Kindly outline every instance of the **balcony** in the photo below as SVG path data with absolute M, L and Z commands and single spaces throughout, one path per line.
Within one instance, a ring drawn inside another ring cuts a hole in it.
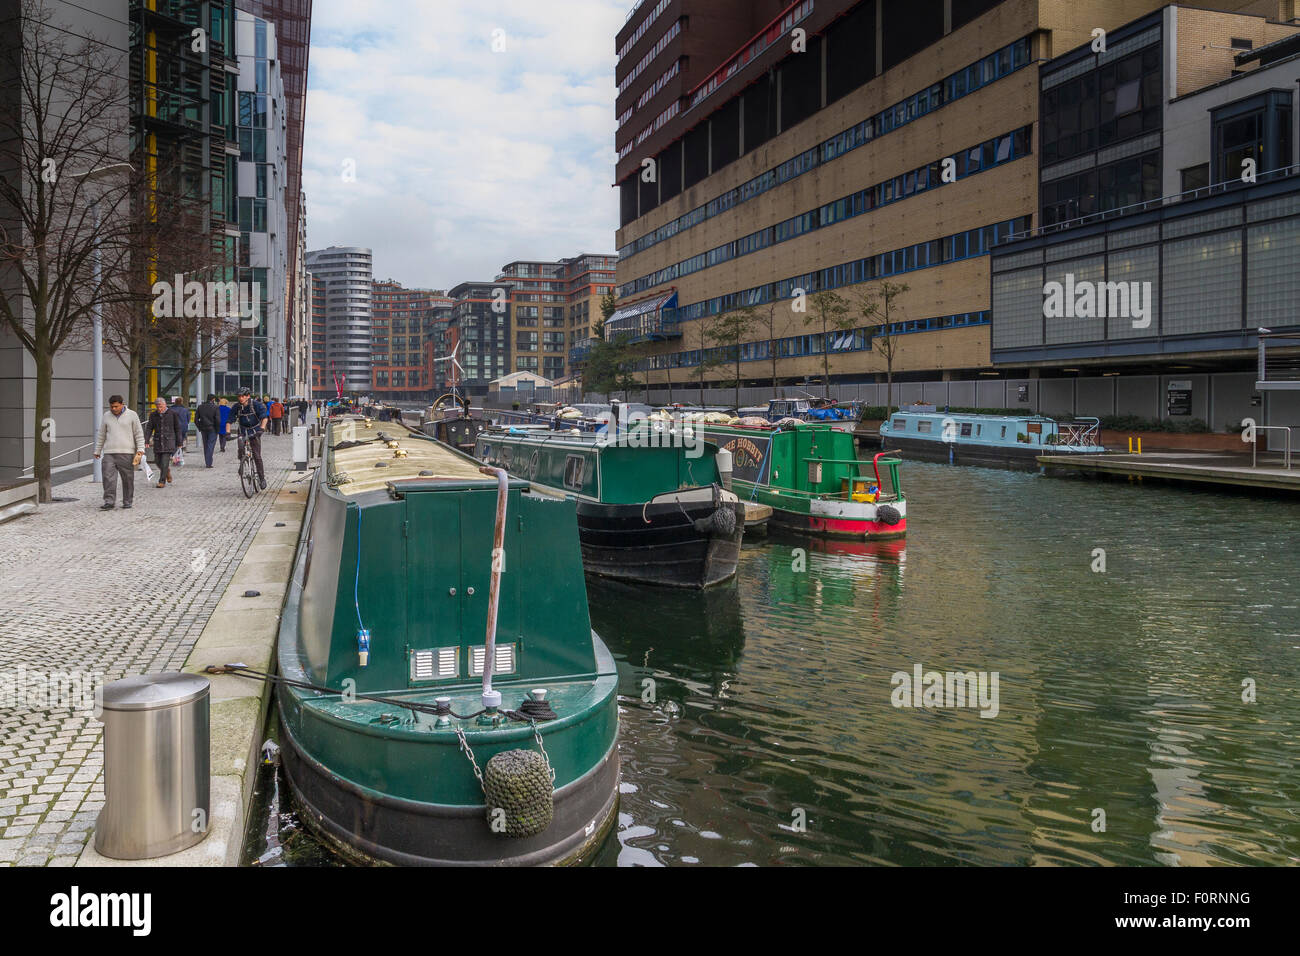
M 668 293 L 658 295 L 618 308 L 605 323 L 604 332 L 607 341 L 621 336 L 626 337 L 627 344 L 635 344 L 652 341 L 665 341 L 682 337 L 676 321 L 677 293 L 675 289 Z

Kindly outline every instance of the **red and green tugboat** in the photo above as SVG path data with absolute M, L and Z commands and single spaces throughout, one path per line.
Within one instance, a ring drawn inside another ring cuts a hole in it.
M 803 533 L 854 540 L 882 540 L 904 537 L 907 525 L 907 502 L 899 480 L 900 459 L 892 452 L 880 452 L 869 462 L 858 458 L 853 435 L 828 423 L 814 423 L 791 419 L 770 423 L 750 419 L 752 423 L 728 424 L 676 422 L 670 427 L 700 429 L 708 441 L 732 453 L 732 487 L 742 501 L 755 501 L 773 508 L 772 524 Z

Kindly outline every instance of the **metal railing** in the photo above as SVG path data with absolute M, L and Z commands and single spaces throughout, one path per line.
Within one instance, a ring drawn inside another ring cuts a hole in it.
M 1058 425 L 1057 445 L 1067 447 L 1087 447 L 1100 444 L 1100 418 L 1082 418 L 1077 421 L 1070 423 L 1063 423 Z
M 87 448 L 93 447 L 94 443 L 92 442 L 73 449 L 69 451 L 53 457 L 50 460 L 51 465 L 58 460 L 69 455 L 77 453 Z M 35 466 L 33 465 L 22 470 L 21 474 L 25 474 L 30 471 L 34 471 Z M 81 459 L 72 463 L 71 467 L 83 463 Z
M 1288 426 L 1268 426 L 1256 425 L 1252 427 L 1255 432 L 1273 430 L 1286 431 L 1286 439 L 1284 465 L 1286 470 L 1291 470 L 1291 436 L 1292 428 Z M 1257 458 L 1258 440 L 1252 441 L 1252 468 L 1258 468 Z
M 1274 181 L 1300 174 L 1300 163 L 1258 174 L 1252 183 L 1243 182 L 1239 177 L 1226 181 L 1174 194 L 1114 208 L 1048 225 L 1041 225 L 1025 232 L 1007 234 L 1004 243 L 1054 234 L 1088 224 L 1110 220 L 1187 201 L 1225 193 L 1250 186 Z

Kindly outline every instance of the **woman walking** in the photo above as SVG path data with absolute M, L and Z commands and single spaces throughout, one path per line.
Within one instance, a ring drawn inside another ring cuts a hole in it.
M 181 445 L 183 437 L 178 416 L 169 410 L 165 398 L 159 397 L 156 401 L 154 410 L 150 415 L 144 427 L 144 438 L 146 443 L 152 445 L 159 470 L 159 480 L 156 487 L 163 488 L 172 481 L 170 469 L 172 455 Z

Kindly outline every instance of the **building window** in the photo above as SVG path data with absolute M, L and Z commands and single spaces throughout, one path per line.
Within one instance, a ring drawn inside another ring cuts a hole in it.
M 1209 186 L 1210 168 L 1208 163 L 1203 163 L 1180 171 L 1180 191 L 1186 193 L 1201 189 Z

